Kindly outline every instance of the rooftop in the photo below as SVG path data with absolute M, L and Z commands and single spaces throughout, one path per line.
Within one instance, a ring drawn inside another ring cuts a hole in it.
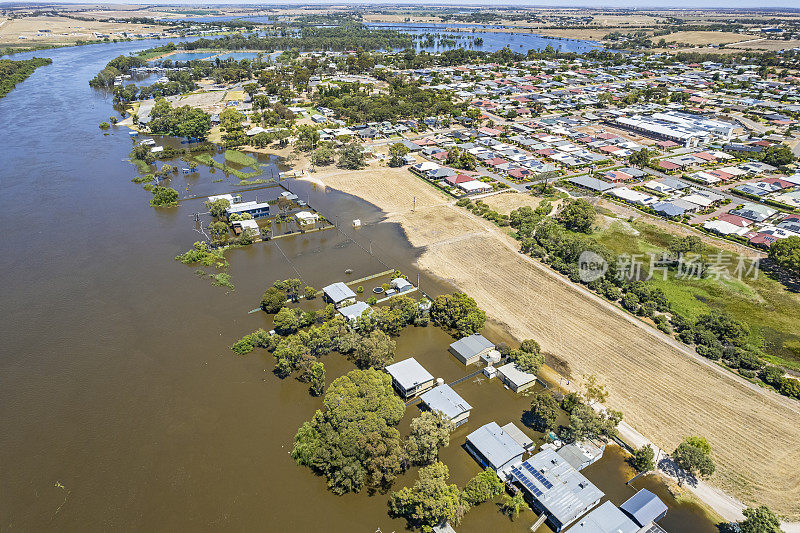
M 500 468 L 510 461 L 517 457 L 521 457 L 525 450 L 518 443 L 495 422 L 490 422 L 476 430 L 467 436 L 467 441 L 489 461 L 494 466 Z
M 471 357 L 485 350 L 494 348 L 494 344 L 480 334 L 473 334 L 466 337 L 464 337 L 450 344 L 450 348 L 454 350 L 466 358 Z
M 344 282 L 337 282 L 327 286 L 322 289 L 326 296 L 336 303 L 356 297 L 356 295 Z
M 642 489 L 621 505 L 620 509 L 629 515 L 641 528 L 661 518 L 667 511 L 667 506 L 654 494 L 646 489 Z
M 634 533 L 638 532 L 639 528 L 635 523 L 610 501 L 607 501 L 583 517 L 581 520 L 568 530 L 568 533 Z
M 470 405 L 447 384 L 443 384 L 434 388 L 427 392 L 421 395 L 421 399 L 431 410 L 440 412 L 446 416 L 452 419 L 472 409 Z
M 425 383 L 434 379 L 432 375 L 413 357 L 393 364 L 386 367 L 386 371 L 394 378 L 396 382 L 406 390 L 411 389 L 418 385 Z

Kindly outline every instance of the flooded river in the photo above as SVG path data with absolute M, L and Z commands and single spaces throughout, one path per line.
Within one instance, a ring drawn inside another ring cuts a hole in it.
M 96 126 L 113 114 L 110 98 L 89 88 L 87 81 L 114 56 L 153 45 L 140 42 L 77 47 L 36 53 L 54 59 L 0 101 L 0 139 L 4 148 L 0 170 L 0 279 L 3 283 L 0 367 L 0 463 L 2 467 L 0 531 L 233 530 L 366 532 L 403 530 L 404 522 L 386 517 L 386 494 L 332 496 L 321 479 L 289 458 L 295 429 L 322 404 L 294 379 L 278 380 L 272 373 L 271 356 L 262 350 L 240 359 L 228 347 L 240 336 L 269 323 L 263 313 L 248 314 L 273 280 L 299 276 L 315 287 L 346 278 L 345 269 L 355 278 L 398 267 L 415 279 L 416 254 L 395 225 L 380 222 L 382 213 L 358 199 L 300 181 L 285 184 L 332 221 L 338 217 L 355 242 L 334 229 L 228 251 L 235 291 L 215 287 L 172 258 L 198 240 L 192 216 L 202 200 L 185 200 L 178 209 L 155 210 L 147 205 L 151 195 L 129 181 L 136 173 L 126 160 L 132 142 L 123 128 L 106 135 Z M 528 401 L 491 382 L 466 382 L 457 389 L 475 407 L 472 421 L 458 429 L 442 455 L 460 486 L 479 469 L 461 447 L 466 433 L 489 420 L 518 422 Z M 431 327 L 408 330 L 398 341 L 398 359 L 414 354 L 436 375 L 451 379 L 465 371 L 445 350 L 450 338 Z M 531 512 L 512 523 L 488 503 L 471 511 L 458 531 L 525 531 L 535 519 Z M 589 475 L 617 504 L 633 491 L 623 485 L 630 473 L 612 451 Z M 694 508 L 684 510 L 667 497 L 673 510 L 663 522 L 669 531 L 709 532 L 715 529 Z M 328 381 L 353 367 L 343 357 L 325 356 Z M 229 191 L 228 180 L 202 183 L 202 194 Z M 433 295 L 449 288 L 422 275 L 421 287 Z M 348 227 L 354 217 L 365 221 L 357 233 Z M 411 481 L 416 474 L 410 471 L 395 487 Z M 418 410 L 409 407 L 402 429 Z M 489 331 L 491 339 L 502 340 L 502 332 Z

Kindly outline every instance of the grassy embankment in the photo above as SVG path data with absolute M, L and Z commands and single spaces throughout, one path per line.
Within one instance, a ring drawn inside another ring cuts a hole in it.
M 0 98 L 6 96 L 16 85 L 29 77 L 39 67 L 51 64 L 52 60 L 48 58 L 34 58 L 27 60 L 17 61 L 5 59 L 0 60 Z
M 258 179 L 253 179 L 262 174 L 260 165 L 255 158 L 236 150 L 225 150 L 224 159 L 224 164 L 214 160 L 211 154 L 205 153 L 197 154 L 193 156 L 194 160 L 199 163 L 211 167 L 216 168 L 233 175 L 240 179 L 242 185 L 251 185 L 267 183 L 270 180 Z M 244 171 L 245 167 L 254 169 L 248 173 Z M 228 165 L 230 163 L 242 168 L 237 169 Z
M 741 280 L 734 278 L 677 278 L 675 271 L 670 271 L 665 281 L 659 270 L 649 283 L 662 289 L 672 304 L 674 310 L 694 319 L 712 309 L 724 310 L 736 319 L 750 326 L 752 343 L 763 348 L 767 361 L 800 371 L 800 295 L 792 292 L 779 282 L 767 276 L 765 272 L 759 271 L 755 278 L 747 276 Z M 618 254 L 641 254 L 645 268 L 649 261 L 650 252 L 659 255 L 667 250 L 673 236 L 657 227 L 641 221 L 626 222 L 621 220 L 613 220 L 594 233 L 593 238 Z M 712 259 L 720 250 L 708 245 L 707 256 Z M 738 256 L 726 264 L 731 271 L 736 267 Z M 733 257 L 727 251 L 722 257 Z

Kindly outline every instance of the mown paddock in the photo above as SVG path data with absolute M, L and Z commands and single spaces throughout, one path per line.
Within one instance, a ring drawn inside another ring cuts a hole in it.
M 771 392 L 754 389 L 724 371 L 691 357 L 647 326 L 565 282 L 546 268 L 516 253 L 516 243 L 491 224 L 444 203 L 436 191 L 403 169 L 348 173 L 334 172 L 318 177 L 329 186 L 360 197 L 386 210 L 398 213 L 390 219 L 401 223 L 413 245 L 428 247 L 419 260 L 421 267 L 451 282 L 472 296 L 491 318 L 505 325 L 517 339 L 535 338 L 544 349 L 567 362 L 574 378 L 595 372 L 604 379 L 610 393 L 609 406 L 624 411 L 626 421 L 665 450 L 674 448 L 685 435 L 702 434 L 712 443 L 717 469 L 712 482 L 747 503 L 765 503 L 789 519 L 800 519 L 800 490 L 794 466 L 800 459 L 800 404 Z M 413 195 L 428 208 L 412 214 L 402 208 Z M 429 227 L 440 225 L 450 228 L 438 240 Z M 389 183 L 396 194 L 386 193 Z

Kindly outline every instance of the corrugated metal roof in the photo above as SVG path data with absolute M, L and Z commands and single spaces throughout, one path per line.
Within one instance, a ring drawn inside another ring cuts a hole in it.
M 500 468 L 516 458 L 521 458 L 524 452 L 524 450 L 510 435 L 503 431 L 496 422 L 490 422 L 476 430 L 467 436 L 467 441 L 489 461 L 493 467 Z
M 467 359 L 479 353 L 484 350 L 494 348 L 494 344 L 480 334 L 474 334 L 462 338 L 450 344 L 450 348 L 452 349 Z
M 455 418 L 463 413 L 471 410 L 472 406 L 469 404 L 448 385 L 444 383 L 421 395 L 421 399 L 431 410 L 440 412 L 451 419 Z
M 386 371 L 406 390 L 410 389 L 420 384 L 425 383 L 434 379 L 433 377 L 416 359 L 412 357 L 386 367 Z
M 640 529 L 636 524 L 610 501 L 606 501 L 601 505 L 582 518 L 581 520 L 568 530 L 568 533 L 635 533 Z
M 337 303 L 351 298 L 355 298 L 356 294 L 345 284 L 342 282 L 337 282 L 322 288 L 323 291 L 333 302 Z
M 654 494 L 646 489 L 642 489 L 619 507 L 630 516 L 639 526 L 643 527 L 662 517 L 667 511 L 667 506 Z

